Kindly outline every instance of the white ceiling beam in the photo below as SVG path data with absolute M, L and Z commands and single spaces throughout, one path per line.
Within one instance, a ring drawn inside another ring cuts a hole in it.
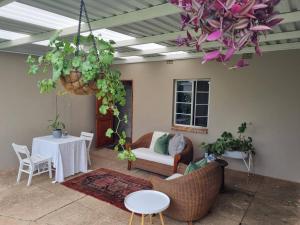
M 0 7 L 4 6 L 11 3 L 15 1 L 16 0 L 0 0 Z
M 155 18 L 178 13 L 181 11 L 178 7 L 168 3 L 163 4 L 127 13 L 120 15 L 107 18 L 91 22 L 91 26 L 93 30 L 118 26 L 141 21 Z M 47 32 L 11 41 L 7 41 L 0 44 L 0 49 L 1 49 L 32 43 L 40 41 L 47 40 L 58 31 L 51 31 Z M 77 33 L 77 26 L 74 26 L 61 30 L 60 36 L 65 36 L 72 35 Z M 88 25 L 83 23 L 82 28 L 82 32 L 88 31 Z
M 172 40 L 176 40 L 177 37 L 181 35 L 183 36 L 186 35 L 186 31 L 176 31 L 174 32 L 173 32 L 157 35 L 140 38 L 132 39 L 133 40 L 122 41 L 115 44 L 115 47 L 123 47 L 127 46 L 143 44 L 150 43 L 154 42 L 155 43 L 167 41 Z
M 114 57 L 119 57 L 138 56 L 147 55 L 163 53 L 167 52 L 184 51 L 188 51 L 193 50 L 196 48 L 194 47 L 180 46 L 176 46 L 174 47 L 168 47 L 151 50 L 137 51 L 133 51 L 120 53 L 116 53 Z M 281 40 L 291 39 L 300 38 L 300 31 L 292 31 L 290 32 L 286 32 L 280 33 L 270 34 L 266 37 L 262 35 L 260 38 L 260 42 L 280 41 Z M 211 48 L 218 47 L 220 43 L 216 42 L 207 42 L 202 45 L 203 48 Z
M 184 36 L 186 35 L 186 31 L 176 31 L 172 32 L 163 34 L 146 37 L 134 39 L 132 40 L 124 41 L 116 43 L 115 47 L 123 47 L 127 46 L 143 44 L 150 43 L 154 42 L 155 43 L 167 41 L 171 40 L 175 40 L 179 35 Z M 300 11 L 296 11 L 294 12 L 288 13 L 284 13 L 279 16 L 280 17 L 284 19 L 281 23 L 282 24 L 283 24 L 300 21 Z
M 279 15 L 279 17 L 285 19 L 280 23 L 282 24 L 296 22 L 300 21 L 300 11 L 294 11 L 296 12 L 283 13 Z
M 113 64 L 129 64 L 134 63 L 153 62 L 158 61 L 177 60 L 190 59 L 194 58 L 198 58 L 203 56 L 203 55 L 202 51 L 198 53 L 188 53 L 180 55 L 159 56 L 155 57 L 143 57 L 135 59 L 116 60 Z M 261 47 L 262 51 L 265 52 L 281 51 L 286 50 L 291 50 L 300 49 L 300 42 L 295 42 L 297 43 L 290 43 L 271 45 L 266 45 Z M 238 54 L 250 53 L 254 53 L 255 52 L 254 48 L 252 48 L 248 47 L 237 53 Z

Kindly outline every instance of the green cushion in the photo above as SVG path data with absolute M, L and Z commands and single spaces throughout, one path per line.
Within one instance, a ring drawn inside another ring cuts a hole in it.
M 157 153 L 166 155 L 170 154 L 168 152 L 168 146 L 170 138 L 171 138 L 170 135 L 166 134 L 165 134 L 160 137 L 159 137 L 155 143 L 154 147 L 154 151 Z
M 196 162 L 191 162 L 186 169 L 184 175 L 186 175 L 198 169 L 202 168 L 207 165 L 207 159 L 205 158 L 201 160 Z

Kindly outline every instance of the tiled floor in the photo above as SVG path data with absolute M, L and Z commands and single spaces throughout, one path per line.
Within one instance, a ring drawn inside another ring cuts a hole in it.
M 34 177 L 32 186 L 26 187 L 26 176 L 25 174 L 20 185 L 15 184 L 16 175 L 13 174 L 0 177 L 0 225 L 123 225 L 128 224 L 129 213 L 119 209 L 111 205 L 91 197 L 69 189 L 59 184 L 52 184 L 48 177 L 45 175 Z M 215 205 L 209 214 L 203 219 L 193 224 L 197 225 L 300 225 L 300 184 L 298 184 L 257 176 L 248 178 L 245 174 L 231 171 L 226 171 L 226 192 L 220 195 Z M 106 167 L 136 176 L 142 177 L 146 179 L 153 174 L 138 170 L 126 171 L 126 162 L 118 161 L 113 151 L 103 149 L 92 152 L 92 156 L 93 168 Z M 166 217 L 166 225 L 182 225 L 187 223 L 175 221 Z M 157 217 L 154 217 L 154 224 L 160 224 Z M 135 218 L 135 225 L 140 224 L 139 218 Z

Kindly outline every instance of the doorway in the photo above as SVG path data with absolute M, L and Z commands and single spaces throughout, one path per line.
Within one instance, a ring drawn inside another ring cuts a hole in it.
M 106 137 L 105 133 L 108 128 L 116 128 L 117 122 L 115 118 L 113 117 L 112 113 L 108 113 L 107 115 L 101 115 L 98 110 L 101 105 L 101 101 L 97 99 L 96 104 L 96 147 L 99 148 L 101 147 L 114 148 L 115 145 L 117 141 L 118 141 L 116 137 L 110 138 Z M 120 111 L 120 117 L 123 118 L 125 114 L 126 114 L 128 118 L 128 122 L 127 124 L 123 123 L 120 124 L 119 131 L 125 131 L 127 138 L 126 142 L 131 143 L 132 139 L 132 135 L 133 107 L 133 81 L 131 80 L 125 80 L 123 81 L 122 81 L 125 88 L 126 94 L 126 105 L 123 107 L 119 107 Z
M 123 107 L 119 107 L 120 111 L 120 115 L 122 119 L 125 116 L 123 115 L 127 115 L 128 119 L 128 123 L 121 123 L 119 129 L 121 131 L 125 131 L 127 138 L 126 142 L 131 143 L 132 139 L 132 130 L 133 112 L 133 81 L 131 80 L 124 80 L 122 81 L 125 88 L 126 94 L 126 105 Z M 116 121 L 114 121 L 114 128 L 116 128 Z

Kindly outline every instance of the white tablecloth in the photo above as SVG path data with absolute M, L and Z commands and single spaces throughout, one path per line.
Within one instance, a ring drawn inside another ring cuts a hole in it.
M 50 136 L 37 137 L 33 139 L 32 150 L 32 155 L 41 155 L 53 158 L 52 159 L 53 165 L 56 169 L 55 177 L 55 181 L 59 182 L 63 182 L 65 177 L 67 177 L 79 172 L 87 172 L 87 155 L 86 144 L 84 140 L 78 137 L 70 136 L 59 138 L 54 138 L 52 135 Z

